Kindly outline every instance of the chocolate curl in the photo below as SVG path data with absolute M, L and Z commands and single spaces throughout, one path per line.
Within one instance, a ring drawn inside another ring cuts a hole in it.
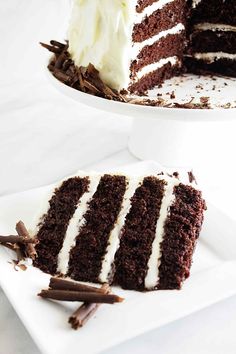
M 1 245 L 15 252 L 17 256 L 17 262 L 19 262 L 24 259 L 24 245 L 23 238 L 18 236 L 12 235 L 8 235 L 10 236 L 0 236 L 0 245 Z
M 87 292 L 72 291 L 68 290 L 69 291 L 63 290 L 43 290 L 37 295 L 44 298 L 62 301 L 69 301 L 71 302 L 76 301 L 80 302 L 99 303 L 103 303 L 112 304 L 120 302 L 122 302 L 124 299 L 116 295 L 112 294 L 107 294 Z
M 40 42 L 40 45 L 45 48 L 51 52 L 55 53 L 56 54 L 62 53 L 60 52 L 62 51 L 61 48 L 58 47 L 53 45 L 50 45 Z
M 66 49 L 68 49 L 68 41 L 66 41 L 66 44 L 61 43 L 55 40 L 51 40 L 50 43 L 52 46 L 55 46 L 63 50 Z
M 60 278 L 52 277 L 50 280 L 49 287 L 54 290 L 67 290 L 85 292 L 95 292 L 104 294 L 104 289 L 102 288 L 98 288 L 91 286 L 75 282 L 67 280 L 62 279 Z
M 16 230 L 19 236 L 23 237 L 25 240 L 25 247 L 27 255 L 33 260 L 35 259 L 37 255 L 34 245 L 34 243 L 30 242 L 31 243 L 27 243 L 26 240 L 32 240 L 23 222 L 21 221 L 19 221 L 16 225 Z
M 70 323 L 72 328 L 76 330 L 77 329 L 85 324 L 95 313 L 101 305 L 102 304 L 94 303 L 85 303 L 79 307 L 69 318 L 68 322 Z M 109 294 L 110 290 L 109 284 L 103 284 L 101 288 L 98 289 L 105 294 Z
M 23 244 L 34 243 L 34 240 L 30 239 L 27 239 L 21 236 L 14 235 L 11 235 L 7 236 L 0 236 L 0 243 L 3 244 L 8 243 L 12 244 L 21 243 Z

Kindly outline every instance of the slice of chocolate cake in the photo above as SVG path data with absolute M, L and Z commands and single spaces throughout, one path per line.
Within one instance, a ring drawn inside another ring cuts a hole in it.
M 154 176 L 148 176 L 134 177 L 116 174 L 112 175 L 87 174 L 82 172 L 60 183 L 52 192 L 36 224 L 35 236 L 38 240 L 36 247 L 38 256 L 34 263 L 37 267 L 53 275 L 59 274 L 83 281 L 118 284 L 124 288 L 140 290 L 167 289 L 179 289 L 184 279 L 189 276 L 193 252 L 202 224 L 205 205 L 200 192 L 191 183 L 183 184 L 176 175 L 171 176 L 163 174 Z

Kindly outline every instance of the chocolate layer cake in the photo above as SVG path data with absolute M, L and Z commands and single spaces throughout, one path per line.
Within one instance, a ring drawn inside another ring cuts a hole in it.
M 121 92 L 126 91 L 130 93 L 141 94 L 170 78 L 187 71 L 191 73 L 206 73 L 211 72 L 236 77 L 236 0 L 124 0 L 109 1 L 105 0 L 74 0 L 68 35 L 69 44 L 68 51 L 73 61 L 77 67 L 88 67 L 89 63 L 95 67 L 104 83 L 114 90 Z M 66 83 L 66 75 L 62 81 Z M 69 74 L 63 69 L 63 73 Z M 58 73 L 57 77 L 63 74 Z M 61 68 L 57 67 L 57 71 Z
M 203 215 L 205 204 L 200 191 L 190 183 L 185 184 L 175 175 L 171 176 L 163 174 L 153 176 L 131 177 L 123 175 L 105 175 L 80 173 L 63 181 L 55 188 L 53 188 L 36 222 L 36 227 L 34 234 L 38 241 L 36 249 L 38 255 L 35 261 L 35 265 L 45 272 L 52 274 L 60 274 L 77 280 L 103 283 L 107 282 L 119 285 L 124 288 L 140 290 L 167 289 L 179 289 L 184 279 L 189 276 L 193 253 L 203 220 Z
M 185 59 L 185 64 L 190 72 L 198 73 L 211 72 L 229 76 L 236 77 L 236 0 L 193 0 L 192 9 L 192 14 L 190 19 L 189 28 L 190 35 L 188 49 L 188 54 Z

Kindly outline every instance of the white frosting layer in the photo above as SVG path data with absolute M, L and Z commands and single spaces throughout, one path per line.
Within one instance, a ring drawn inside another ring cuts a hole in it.
M 192 7 L 195 8 L 200 4 L 202 0 L 192 0 Z
M 115 255 L 119 247 L 120 243 L 120 233 L 125 223 L 126 217 L 130 211 L 131 205 L 131 199 L 134 194 L 136 189 L 138 188 L 141 183 L 143 179 L 137 178 L 129 178 L 128 183 L 124 197 L 120 213 L 119 214 L 114 227 L 110 234 L 107 247 L 106 252 L 104 259 L 102 263 L 101 271 L 98 279 L 102 282 L 108 282 L 108 276 L 111 270 L 114 261 Z
M 146 16 L 150 16 L 153 12 L 163 7 L 174 0 L 160 0 L 145 8 L 141 14 L 136 12 L 137 0 L 74 0 L 70 25 L 68 33 L 69 45 L 69 51 L 74 61 L 77 66 L 86 66 L 91 63 L 99 70 L 101 78 L 106 84 L 115 89 L 120 90 L 124 88 L 127 89 L 130 83 L 130 65 L 132 60 L 135 59 L 139 51 L 146 45 L 150 45 L 162 37 L 169 34 L 165 31 L 149 40 L 133 45 L 132 38 L 133 25 L 142 21 Z M 180 24 L 169 31 L 178 31 L 172 34 L 177 33 L 182 30 L 184 26 Z
M 169 63 L 173 66 L 178 64 L 179 62 L 178 58 L 175 56 L 167 58 L 166 58 L 154 63 L 148 65 L 144 67 L 138 72 L 136 74 L 135 80 L 139 80 L 140 79 L 144 76 L 160 68 Z
M 87 190 L 80 199 L 76 209 L 73 216 L 70 220 L 69 224 L 67 228 L 62 248 L 58 256 L 58 262 L 57 271 L 62 274 L 66 274 L 68 269 L 69 258 L 71 249 L 75 246 L 76 239 L 82 226 L 84 225 L 85 221 L 84 216 L 89 207 L 89 203 L 97 189 L 97 187 L 100 181 L 101 176 L 96 174 L 92 175 L 89 175 L 90 183 L 88 192 Z
M 203 23 L 200 23 L 194 26 L 194 28 L 195 30 L 200 31 L 205 31 L 209 30 L 214 31 L 229 31 L 236 32 L 236 26 L 234 26 L 223 24 L 204 23 Z
M 140 23 L 146 18 L 144 17 L 149 17 L 154 12 L 161 9 L 166 5 L 169 3 L 173 2 L 175 0 L 158 0 L 160 1 L 156 1 L 151 5 L 147 6 L 141 13 L 137 13 L 135 17 L 135 23 Z
M 236 54 L 233 54 L 221 52 L 212 52 L 207 53 L 197 53 L 193 54 L 193 57 L 196 59 L 200 60 L 204 60 L 210 63 L 214 63 L 213 62 L 221 59 L 225 59 L 236 60 Z
M 173 192 L 175 186 L 179 185 L 180 181 L 176 178 L 169 178 L 165 177 L 163 178 L 167 183 L 165 189 L 165 193 L 163 197 L 158 220 L 157 220 L 155 236 L 152 246 L 152 252 L 148 262 L 148 270 L 147 274 L 145 278 L 145 289 L 153 289 L 157 285 L 159 278 L 159 267 L 161 263 L 161 244 L 163 240 L 165 223 L 169 212 L 170 206 L 175 202 L 175 197 Z M 162 176 L 158 177 L 158 178 L 162 179 Z

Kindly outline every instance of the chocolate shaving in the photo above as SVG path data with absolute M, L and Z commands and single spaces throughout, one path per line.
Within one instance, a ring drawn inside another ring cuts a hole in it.
M 54 55 L 49 64 L 48 68 L 57 79 L 63 83 L 80 91 L 91 94 L 95 96 L 106 98 L 112 100 L 123 102 L 127 102 L 125 96 L 112 89 L 103 82 L 99 76 L 99 73 L 92 64 L 89 64 L 88 67 L 77 67 L 71 59 L 70 55 L 68 51 L 68 42 L 64 44 L 54 40 L 50 40 L 50 45 L 44 43 L 40 43 L 42 46 L 54 54 Z
M 69 290 L 74 291 L 89 292 L 104 293 L 104 289 L 102 288 L 98 288 L 91 286 L 75 282 L 58 278 L 52 277 L 50 280 L 49 287 L 54 290 Z
M 62 301 L 70 301 L 72 302 L 77 301 L 93 303 L 102 303 L 113 304 L 118 302 L 122 302 L 124 299 L 116 295 L 112 294 L 104 294 L 96 292 L 97 293 L 87 292 L 78 291 L 62 290 L 43 290 L 37 295 L 44 298 Z
M 195 182 L 197 185 L 197 181 L 196 178 L 191 170 L 190 172 L 189 170 L 188 174 L 189 178 L 189 182 L 191 183 Z
M 27 270 L 27 266 L 25 264 L 21 264 L 17 261 L 13 261 L 15 271 L 19 271 L 17 270 L 19 269 L 23 271 L 26 271 Z
M 23 237 L 26 240 L 31 240 L 31 238 L 28 231 L 27 230 L 23 222 L 21 221 L 19 221 L 16 225 L 16 230 L 19 236 Z M 25 246 L 26 256 L 27 256 L 33 260 L 36 258 L 37 254 L 35 248 L 34 243 L 30 242 L 31 243 L 27 243 L 27 241 L 25 242 Z
M 30 238 L 28 239 L 25 238 L 21 236 L 14 235 L 11 235 L 7 236 L 0 236 L 0 243 L 3 244 L 8 243 L 13 244 L 20 243 L 25 244 L 30 243 L 34 243 L 34 240 Z
M 159 96 L 156 100 L 150 99 L 128 97 L 126 92 L 119 92 L 111 88 L 102 81 L 97 70 L 91 63 L 86 67 L 77 67 L 73 61 L 68 51 L 68 40 L 65 44 L 51 39 L 50 44 L 40 43 L 46 49 L 53 53 L 53 56 L 48 64 L 48 68 L 53 75 L 60 81 L 68 86 L 85 93 L 115 101 L 147 106 L 169 108 L 194 109 L 212 109 L 210 102 L 209 97 L 201 97 L 199 103 L 194 103 L 192 98 L 189 102 L 184 103 L 172 102 L 168 102 Z M 169 93 L 171 100 L 176 99 L 174 91 Z M 224 108 L 232 108 L 232 105 L 230 103 L 220 106 Z
M 94 303 L 84 303 L 70 316 L 68 321 L 71 325 L 72 328 L 76 330 L 77 329 L 85 324 L 94 314 L 101 305 L 102 304 Z M 104 292 L 102 293 L 107 294 L 110 292 L 110 288 L 108 284 L 103 284 L 101 288 L 99 288 L 100 292 Z

